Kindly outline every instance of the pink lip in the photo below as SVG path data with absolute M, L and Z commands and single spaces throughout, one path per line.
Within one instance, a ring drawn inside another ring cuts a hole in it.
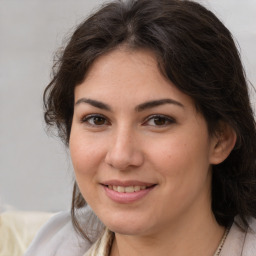
M 130 193 L 121 193 L 110 189 L 106 186 L 103 185 L 103 187 L 105 191 L 107 196 L 113 201 L 117 203 L 126 204 L 134 202 L 139 200 L 143 198 L 155 188 L 155 186 L 152 186 L 142 190 Z
M 114 180 L 110 180 L 108 181 L 107 181 L 100 183 L 106 186 L 110 185 L 111 186 L 125 186 L 123 187 L 130 186 L 144 186 L 149 187 L 155 185 L 154 183 L 149 183 L 140 181 L 132 180 L 124 181 Z

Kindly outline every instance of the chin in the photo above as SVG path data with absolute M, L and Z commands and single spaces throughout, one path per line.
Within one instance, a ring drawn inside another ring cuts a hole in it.
M 142 235 L 140 234 L 144 233 L 144 228 L 135 226 L 131 224 L 130 225 L 126 224 L 125 226 L 118 225 L 114 224 L 116 225 L 107 226 L 109 230 L 113 231 L 112 232 L 124 235 Z
M 104 219 L 102 221 L 108 229 L 112 231 L 113 232 L 125 235 L 139 235 L 145 232 L 149 225 L 144 221 L 143 221 L 139 218 L 136 219 L 132 218 L 128 218 L 124 216 L 118 217 L 112 217 L 110 220 Z

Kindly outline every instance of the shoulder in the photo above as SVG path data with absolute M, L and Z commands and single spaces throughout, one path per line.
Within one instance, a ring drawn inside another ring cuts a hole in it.
M 34 212 L 12 211 L 8 211 L 0 214 L 0 239 L 1 237 L 0 246 L 0 256 L 7 255 L 18 255 L 16 254 L 22 255 L 27 247 L 32 240 L 35 235 L 43 224 L 53 215 L 49 213 L 39 212 Z M 15 247 L 13 246 L 15 243 Z
M 251 217 L 248 221 L 249 225 L 248 229 L 245 232 L 241 229 L 239 224 L 240 222 L 239 218 L 236 218 L 230 230 L 223 247 L 220 255 L 223 256 L 241 256 L 239 255 L 248 256 L 255 256 L 256 254 L 256 219 L 252 218 Z
M 244 242 L 244 247 L 243 251 L 245 256 L 252 256 L 256 255 L 256 220 L 255 218 L 251 218 L 249 221 L 249 227 L 246 233 L 245 239 Z
M 65 212 L 61 212 L 53 216 L 41 229 L 36 236 L 34 240 L 31 244 L 24 256 L 67 256 L 71 255 L 78 256 L 83 255 L 91 246 L 91 242 L 83 238 L 77 233 L 73 227 L 72 222 L 71 216 L 70 212 L 66 211 Z M 86 226 L 91 219 L 92 212 L 89 207 L 83 209 L 81 214 L 82 224 Z

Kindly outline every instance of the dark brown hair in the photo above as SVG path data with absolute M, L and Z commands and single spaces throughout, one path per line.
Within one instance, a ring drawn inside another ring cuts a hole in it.
M 148 49 L 154 52 L 162 72 L 180 90 L 194 99 L 197 108 L 203 115 L 207 122 L 210 135 L 216 132 L 220 121 L 225 122 L 233 128 L 237 135 L 237 142 L 234 149 L 229 156 L 223 163 L 213 166 L 212 191 L 212 209 L 218 223 L 227 227 L 233 220 L 235 215 L 239 215 L 243 221 L 245 228 L 247 224 L 247 216 L 256 216 L 256 171 L 255 164 L 256 142 L 255 122 L 249 100 L 247 84 L 239 54 L 230 32 L 219 20 L 214 14 L 197 3 L 190 1 L 168 0 L 128 0 L 126 1 L 115 1 L 105 5 L 78 26 L 66 47 L 55 64 L 53 71 L 53 79 L 47 87 L 44 94 L 45 120 L 47 124 L 57 126 L 59 135 L 68 146 L 72 120 L 74 100 L 74 87 L 84 80 L 88 69 L 96 58 L 122 45 L 130 49 Z M 79 231 L 85 234 L 76 219 L 76 210 L 82 207 L 86 204 L 75 182 L 72 205 L 72 212 L 73 222 Z

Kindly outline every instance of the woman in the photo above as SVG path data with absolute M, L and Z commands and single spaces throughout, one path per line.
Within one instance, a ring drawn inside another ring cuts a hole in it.
M 60 136 L 69 147 L 76 177 L 71 212 L 73 225 L 79 236 L 74 231 L 68 214 L 63 213 L 55 217 L 39 234 L 26 255 L 122 255 L 202 255 L 206 256 L 221 255 L 255 255 L 256 224 L 254 219 L 256 215 L 256 171 L 255 164 L 256 140 L 255 125 L 249 100 L 246 82 L 238 52 L 229 31 L 214 15 L 199 4 L 189 1 L 163 0 L 129 0 L 109 3 L 81 24 L 76 30 L 55 66 L 53 79 L 46 89 L 44 96 L 45 104 L 45 119 L 47 124 L 57 126 Z

